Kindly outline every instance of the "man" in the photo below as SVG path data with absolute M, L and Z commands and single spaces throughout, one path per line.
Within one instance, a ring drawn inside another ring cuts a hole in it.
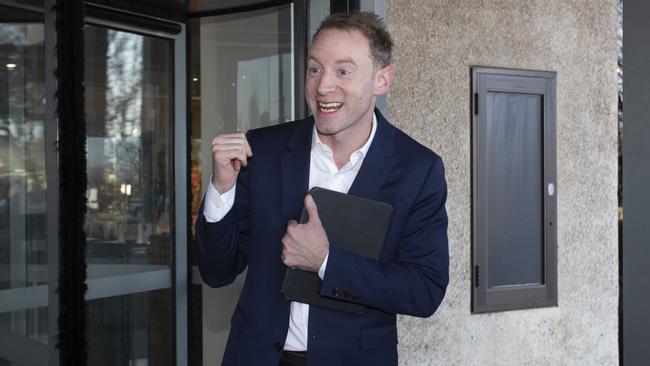
M 375 107 L 377 97 L 388 92 L 394 72 L 390 63 L 392 42 L 380 18 L 370 13 L 333 14 L 324 21 L 315 36 L 309 51 L 306 78 L 306 98 L 313 116 L 307 119 L 241 133 L 221 135 L 212 140 L 213 175 L 196 228 L 200 269 L 204 282 L 213 287 L 228 285 L 248 266 L 247 276 L 233 319 L 222 365 L 397 365 L 396 313 L 425 317 L 432 315 L 442 301 L 448 281 L 447 217 L 445 209 L 446 191 L 442 161 L 438 156 L 389 124 Z M 314 185 L 392 204 L 393 211 L 380 259 L 373 260 L 331 245 L 320 223 L 316 205 L 306 191 Z M 284 300 L 280 290 L 286 266 L 319 273 L 321 281 L 321 295 L 365 304 L 366 310 L 360 315 Z M 304 205 L 311 219 L 305 224 L 295 223 Z

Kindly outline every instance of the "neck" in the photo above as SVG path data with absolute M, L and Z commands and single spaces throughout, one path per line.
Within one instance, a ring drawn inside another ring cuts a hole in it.
M 333 153 L 334 159 L 336 164 L 339 169 L 343 167 L 350 159 L 351 154 L 361 148 L 368 140 L 371 134 L 374 115 L 374 108 L 369 117 L 365 119 L 352 131 L 343 131 L 335 135 L 325 135 L 318 132 L 319 139 L 331 148 Z

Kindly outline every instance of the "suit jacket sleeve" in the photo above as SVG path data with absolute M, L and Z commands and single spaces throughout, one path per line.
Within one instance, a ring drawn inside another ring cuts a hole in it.
M 220 221 L 213 223 L 206 222 L 204 214 L 204 202 L 202 203 L 195 226 L 196 251 L 199 268 L 203 282 L 212 287 L 220 287 L 232 283 L 239 273 L 245 269 L 247 264 L 247 245 L 249 236 L 250 216 L 248 200 L 249 194 L 249 188 L 246 169 L 244 167 L 240 172 L 237 182 L 237 188 L 234 206 Z
M 398 254 L 396 260 L 388 262 L 380 262 L 337 247 L 330 247 L 328 263 L 321 289 L 321 295 L 357 302 L 389 312 L 424 317 L 431 316 L 439 306 L 444 296 L 449 279 L 449 266 L 447 230 L 448 221 L 445 206 L 447 192 L 442 161 L 437 155 L 431 164 L 416 199 L 409 212 L 398 245 Z

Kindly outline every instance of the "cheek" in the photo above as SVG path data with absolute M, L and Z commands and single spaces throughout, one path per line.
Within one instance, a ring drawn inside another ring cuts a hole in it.
M 366 99 L 372 93 L 371 89 L 369 89 L 367 84 L 365 83 L 357 83 L 353 85 L 351 85 L 350 91 L 351 91 L 350 95 L 353 95 L 355 100 L 361 101 Z
M 305 92 L 308 93 L 312 93 L 316 91 L 318 83 L 318 78 L 314 77 L 307 77 L 305 81 Z

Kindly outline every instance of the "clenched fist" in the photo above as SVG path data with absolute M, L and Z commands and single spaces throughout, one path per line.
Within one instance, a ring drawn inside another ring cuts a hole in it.
M 212 154 L 213 172 L 212 183 L 216 190 L 221 194 L 225 193 L 233 187 L 237 179 L 241 166 L 245 167 L 248 162 L 248 158 L 252 157 L 252 151 L 244 133 L 233 133 L 231 134 L 224 134 L 216 136 L 212 141 Z

